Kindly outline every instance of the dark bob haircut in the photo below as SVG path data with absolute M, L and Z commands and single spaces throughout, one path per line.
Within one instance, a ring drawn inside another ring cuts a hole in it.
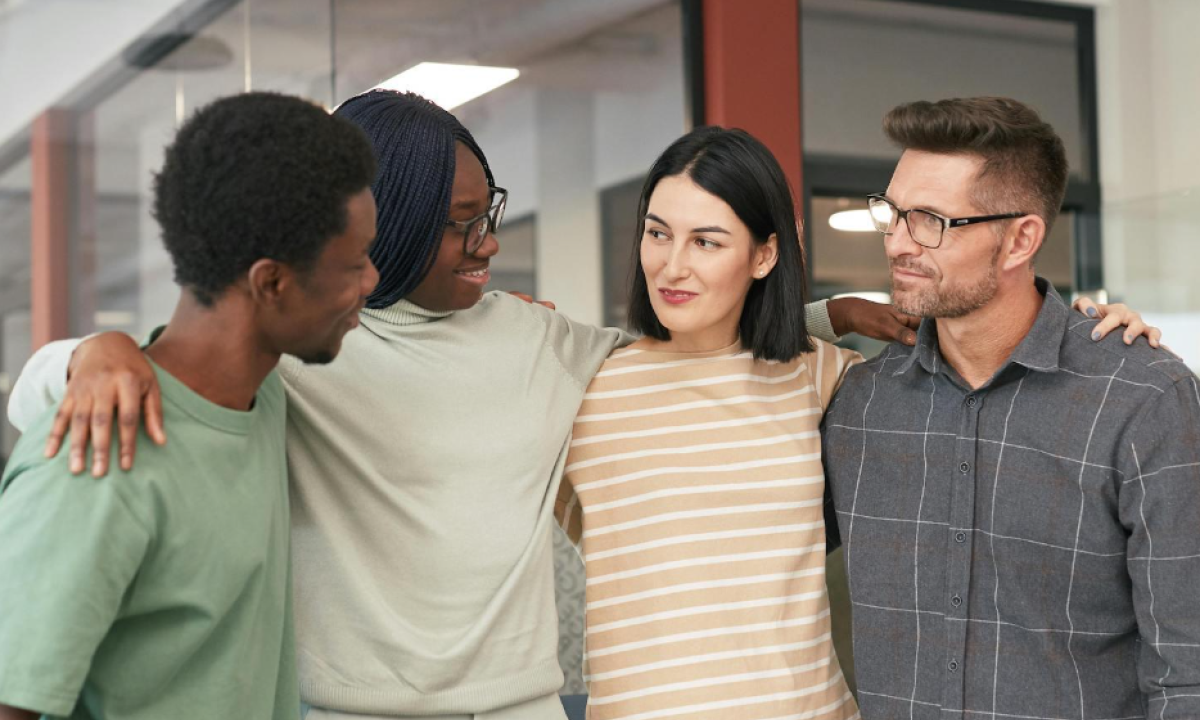
M 329 241 L 346 230 L 348 199 L 371 186 L 376 167 L 371 145 L 361 130 L 309 101 L 275 93 L 256 92 L 219 99 L 198 110 L 179 130 L 154 181 L 153 213 L 161 227 L 164 244 L 173 261 L 176 281 L 208 307 L 260 259 L 268 258 L 290 265 L 302 273 L 310 271 Z
M 807 296 L 806 269 L 791 191 L 785 176 L 774 156 L 762 143 L 743 130 L 701 126 L 672 143 L 653 164 L 641 192 L 638 210 L 638 235 L 634 244 L 629 305 L 629 328 L 654 339 L 669 340 L 670 332 L 660 322 L 650 302 L 647 280 L 640 261 L 640 250 L 650 198 L 659 182 L 666 177 L 685 175 L 701 188 L 728 204 L 749 230 L 756 244 L 764 244 L 773 233 L 777 237 L 778 261 L 767 277 L 752 282 L 738 323 L 741 342 L 759 360 L 787 361 L 813 348 L 804 320 L 804 306 Z

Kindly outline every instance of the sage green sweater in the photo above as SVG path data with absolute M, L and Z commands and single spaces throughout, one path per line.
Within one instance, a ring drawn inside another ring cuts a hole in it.
M 587 384 L 612 349 L 633 339 L 617 330 L 595 328 L 500 293 L 489 293 L 472 309 L 451 314 L 430 312 L 408 302 L 361 313 L 362 327 L 348 334 L 335 363 L 308 367 L 286 356 L 279 367 L 289 398 L 287 448 L 291 483 L 297 648 L 302 698 L 312 705 L 347 712 L 405 716 L 483 713 L 557 692 L 563 680 L 556 657 L 558 632 L 551 544 L 552 514 L 571 427 Z M 49 345 L 33 356 L 14 390 L 8 413 L 17 429 L 62 397 L 67 364 L 78 340 Z M 807 308 L 809 331 L 825 340 L 833 337 L 823 302 Z

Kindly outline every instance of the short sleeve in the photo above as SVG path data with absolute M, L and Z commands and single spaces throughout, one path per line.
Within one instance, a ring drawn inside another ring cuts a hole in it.
M 849 368 L 861 362 L 863 358 L 859 353 L 838 347 L 821 340 L 813 339 L 816 347 L 809 360 L 814 385 L 823 411 L 827 409 L 832 398 L 841 384 Z
M 135 515 L 117 488 L 122 485 L 139 484 L 122 477 L 101 478 L 69 475 L 64 457 L 53 460 L 11 465 L 0 490 L 0 629 L 0 703 L 47 714 L 66 716 L 71 713 L 88 675 L 93 655 L 117 617 L 125 595 L 143 561 L 151 536 L 144 521 Z

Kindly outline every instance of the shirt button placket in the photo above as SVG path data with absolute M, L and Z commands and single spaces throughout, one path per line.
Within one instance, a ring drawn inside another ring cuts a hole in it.
M 974 504 L 978 441 L 979 417 L 983 402 L 979 394 L 972 392 L 961 397 L 959 401 L 960 417 L 959 436 L 956 446 L 957 461 L 953 466 L 955 480 L 950 518 L 952 538 L 947 556 L 948 610 L 946 614 L 947 625 L 948 655 L 946 662 L 946 683 L 943 688 L 943 702 L 945 707 L 962 707 L 964 699 L 960 667 L 964 661 L 966 638 L 966 622 L 960 622 L 969 615 L 964 599 L 969 591 L 971 583 L 971 551 L 970 534 L 974 527 Z

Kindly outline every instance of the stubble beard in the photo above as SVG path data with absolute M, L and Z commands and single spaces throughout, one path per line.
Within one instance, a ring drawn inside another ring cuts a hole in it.
M 892 303 L 897 310 L 916 317 L 953 319 L 963 317 L 982 308 L 994 299 L 998 291 L 997 261 L 1000 254 L 1002 244 L 998 242 L 988 263 L 985 275 L 974 282 L 953 282 L 943 285 L 941 276 L 933 278 L 934 282 L 922 288 L 898 289 L 894 275 L 892 277 Z M 893 258 L 890 263 L 891 268 L 914 268 L 920 271 L 924 269 Z

